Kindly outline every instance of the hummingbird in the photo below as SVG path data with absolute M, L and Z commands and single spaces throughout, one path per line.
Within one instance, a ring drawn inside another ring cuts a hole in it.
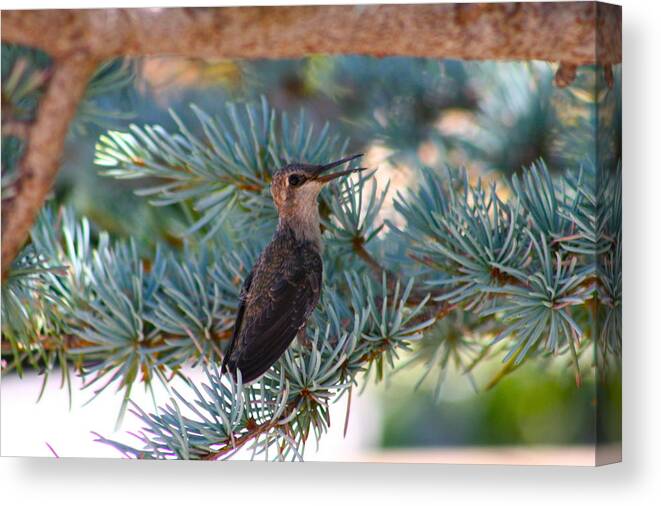
M 304 337 L 307 321 L 319 301 L 322 283 L 323 269 L 321 254 L 323 249 L 317 196 L 325 185 L 336 179 L 366 169 L 362 168 L 347 169 L 331 173 L 327 171 L 363 156 L 357 154 L 323 165 L 291 163 L 274 172 L 270 190 L 278 215 L 277 228 L 270 242 L 262 252 L 244 281 L 240 294 L 232 338 L 225 353 L 221 370 L 230 373 L 236 380 L 239 369 L 243 383 L 252 382 L 266 372 L 278 359 L 297 335 Z

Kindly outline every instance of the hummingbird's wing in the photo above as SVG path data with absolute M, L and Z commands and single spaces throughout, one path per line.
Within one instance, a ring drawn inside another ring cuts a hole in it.
M 243 381 L 248 382 L 262 375 L 283 353 L 310 316 L 319 299 L 322 279 L 322 263 L 318 253 L 310 248 L 296 248 L 285 268 L 265 272 L 257 271 L 252 281 L 251 292 L 247 298 L 246 305 L 242 315 L 242 324 L 231 353 L 226 361 L 226 367 L 235 377 L 237 368 L 241 371 Z
M 237 311 L 232 338 L 225 352 L 221 368 L 221 372 L 227 370 L 230 356 L 231 356 L 239 336 L 246 305 L 246 301 L 252 281 L 254 270 L 252 270 L 245 279 L 239 296 L 239 305 Z

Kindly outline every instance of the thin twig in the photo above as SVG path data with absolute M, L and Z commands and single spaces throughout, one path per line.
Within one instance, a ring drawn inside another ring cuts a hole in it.
M 54 456 L 56 458 L 60 458 L 60 457 L 51 445 L 46 441 L 45 443 L 48 448 Z
M 4 121 L 1 128 L 2 136 L 11 136 L 19 138 L 24 140 L 28 138 L 29 135 L 30 123 L 26 121 L 10 120 L 12 121 Z

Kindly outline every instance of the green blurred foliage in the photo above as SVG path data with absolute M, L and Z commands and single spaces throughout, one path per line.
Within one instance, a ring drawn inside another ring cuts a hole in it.
M 404 379 L 393 380 L 383 395 L 384 425 L 381 442 L 384 447 L 488 445 L 559 445 L 588 444 L 594 442 L 595 406 L 595 381 L 585 381 L 579 389 L 571 376 L 564 371 L 552 371 L 541 369 L 539 364 L 527 363 L 514 374 L 507 376 L 492 389 L 475 393 L 462 388 L 460 381 L 447 386 L 438 404 L 430 402 L 431 393 L 427 387 L 411 392 L 411 382 Z M 452 401 L 446 397 L 456 397 Z

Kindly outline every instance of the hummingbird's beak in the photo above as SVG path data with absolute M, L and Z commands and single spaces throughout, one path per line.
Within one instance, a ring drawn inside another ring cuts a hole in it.
M 328 170 L 351 161 L 364 155 L 361 153 L 359 154 L 353 155 L 330 163 L 319 167 L 315 179 L 320 182 L 325 184 L 335 179 L 349 174 L 366 170 L 365 168 L 350 169 L 326 175 L 320 175 Z

